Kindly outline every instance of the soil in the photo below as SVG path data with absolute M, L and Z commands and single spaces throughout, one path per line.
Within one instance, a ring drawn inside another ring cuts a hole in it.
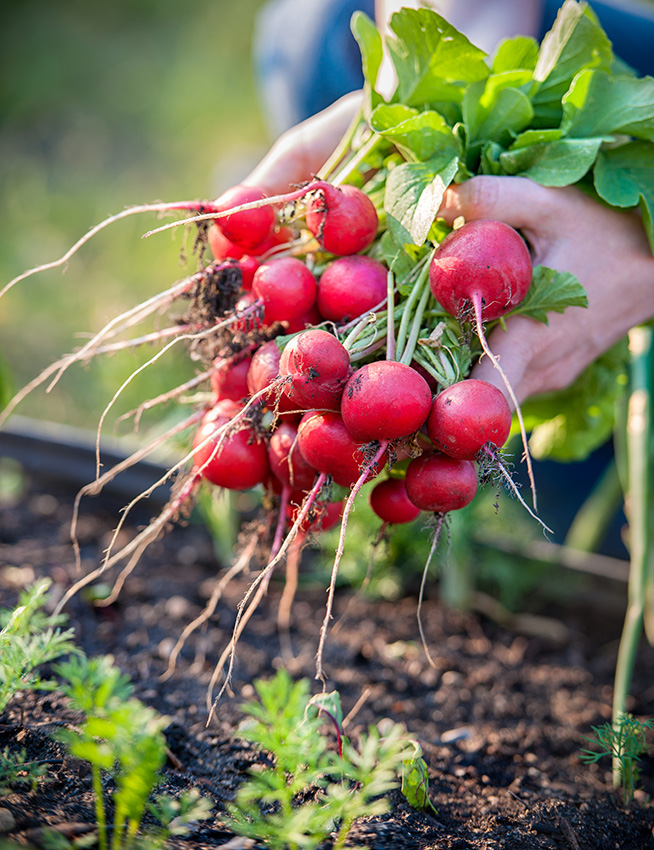
M 643 850 L 654 847 L 654 773 L 650 759 L 644 758 L 636 799 L 626 807 L 611 786 L 608 762 L 587 766 L 578 759 L 584 736 L 610 717 L 613 673 L 626 596 L 624 585 L 599 580 L 581 590 L 567 606 L 541 608 L 517 621 L 523 630 L 503 628 L 484 615 L 447 610 L 432 587 L 423 607 L 423 620 L 434 667 L 429 664 L 419 638 L 414 594 L 391 602 L 357 598 L 346 588 L 337 594 L 335 620 L 326 645 L 327 688 L 339 690 L 351 736 L 386 717 L 401 722 L 421 744 L 429 767 L 430 797 L 437 813 L 416 811 L 397 793 L 390 794 L 390 812 L 354 822 L 347 847 L 468 850 Z M 237 736 L 243 699 L 253 697 L 253 679 L 270 675 L 284 664 L 294 677 L 309 677 L 315 690 L 315 656 L 325 601 L 324 588 L 301 590 L 293 606 L 291 632 L 294 659 L 285 658 L 275 618 L 282 585 L 274 583 L 240 640 L 233 675 L 232 696 L 224 696 L 207 726 L 206 690 L 216 661 L 231 635 L 236 608 L 253 576 L 231 581 L 212 618 L 188 639 L 171 678 L 161 679 L 173 646 L 187 623 L 203 609 L 220 574 L 210 539 L 201 524 L 175 528 L 164 539 L 152 545 L 112 606 L 99 608 L 82 592 L 66 606 L 79 645 L 90 655 L 110 653 L 133 681 L 138 698 L 169 717 L 166 735 L 169 753 L 160 790 L 176 795 L 194 787 L 213 802 L 212 818 L 194 825 L 189 837 L 172 839 L 173 847 L 264 847 L 233 836 L 224 822 L 224 807 L 259 756 Z M 70 758 L 50 736 L 54 729 L 77 721 L 59 692 L 22 692 L 0 718 L 0 751 L 25 749 L 29 759 L 49 761 L 49 780 L 31 791 L 21 785 L 0 799 L 0 845 L 47 847 L 48 827 L 70 840 L 93 837 L 95 823 L 90 773 L 83 763 Z M 22 587 L 41 575 L 52 578 L 55 598 L 76 578 L 73 555 L 67 534 L 73 494 L 32 484 L 21 498 L 3 509 L 0 530 L 0 605 L 12 608 Z M 91 504 L 80 525 L 84 571 L 94 568 L 116 522 L 115 506 Z M 654 652 L 644 644 L 636 665 L 630 708 L 637 716 L 654 716 Z

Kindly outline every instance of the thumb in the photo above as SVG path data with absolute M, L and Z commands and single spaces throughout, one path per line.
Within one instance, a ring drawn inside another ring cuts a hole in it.
M 457 217 L 462 216 L 467 220 L 484 219 L 498 220 L 518 229 L 528 228 L 546 215 L 552 204 L 552 190 L 535 183 L 528 178 L 504 176 L 500 177 L 483 175 L 471 178 L 461 183 L 449 186 L 445 193 L 438 215 L 451 224 Z

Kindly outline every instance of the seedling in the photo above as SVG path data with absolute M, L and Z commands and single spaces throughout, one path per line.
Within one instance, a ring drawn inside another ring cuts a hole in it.
M 272 761 L 252 771 L 251 777 L 238 791 L 234 804 L 229 806 L 229 825 L 236 833 L 262 841 L 272 850 L 310 850 L 319 846 L 332 832 L 337 831 L 332 848 L 343 848 L 354 818 L 382 814 L 388 807 L 387 792 L 399 786 L 398 774 L 415 753 L 401 724 L 395 724 L 384 737 L 372 726 L 356 748 L 342 732 L 340 701 L 336 693 L 310 698 L 307 679 L 293 683 L 287 673 L 281 669 L 272 680 L 254 682 L 259 699 L 246 704 L 243 709 L 254 720 L 242 730 L 243 737 L 270 753 Z M 339 753 L 329 748 L 329 741 L 322 732 L 323 720 L 326 715 L 337 730 Z
M 16 786 L 28 785 L 30 790 L 34 792 L 39 782 L 47 775 L 47 764 L 42 761 L 28 761 L 25 748 L 21 749 L 18 753 L 12 752 L 6 746 L 0 753 L 0 797 L 9 794 Z
M 81 657 L 59 665 L 56 672 L 65 680 L 61 690 L 71 699 L 73 707 L 83 711 L 87 717 L 77 730 L 63 729 L 56 736 L 66 744 L 72 755 L 87 760 L 91 765 L 100 850 L 128 850 L 135 845 L 144 815 L 149 809 L 164 826 L 148 836 L 159 846 L 172 834 L 183 834 L 189 821 L 209 817 L 209 802 L 196 796 L 187 796 L 177 801 L 160 795 L 153 803 L 147 803 L 159 780 L 159 772 L 166 758 L 166 743 L 163 731 L 169 720 L 131 696 L 132 686 L 127 679 L 114 665 L 110 656 L 89 659 Z M 108 838 L 107 809 L 102 780 L 103 770 L 113 777 L 115 788 L 112 796 L 113 826 L 110 843 Z
M 625 804 L 629 804 L 633 799 L 636 785 L 640 772 L 638 764 L 641 756 L 647 752 L 646 732 L 650 729 L 654 729 L 654 720 L 638 720 L 630 714 L 621 714 L 614 726 L 608 722 L 598 727 L 592 727 L 595 736 L 584 738 L 599 749 L 582 749 L 580 758 L 588 764 L 596 763 L 605 756 L 611 757 L 619 766 L 619 771 Z
M 18 606 L 12 611 L 0 610 L 0 714 L 4 711 L 12 698 L 21 690 L 52 690 L 57 687 L 56 682 L 42 678 L 37 668 L 65 654 L 80 652 L 72 643 L 73 629 L 62 631 L 61 627 L 65 621 L 63 617 L 49 615 L 43 611 L 50 582 L 43 579 L 21 594 Z

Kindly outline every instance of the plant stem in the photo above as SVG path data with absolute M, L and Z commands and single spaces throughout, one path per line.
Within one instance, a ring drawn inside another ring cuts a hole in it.
M 363 109 L 358 109 L 342 138 L 333 152 L 318 172 L 318 178 L 322 180 L 328 180 L 331 174 L 343 159 L 351 148 L 354 136 L 359 125 L 362 119 Z
M 424 288 L 413 319 L 407 343 L 399 361 L 406 365 L 410 365 L 414 354 L 422 324 L 423 316 L 428 300 L 432 294 L 429 286 L 425 286 Z
M 383 137 L 373 133 L 370 137 L 340 171 L 333 176 L 331 183 L 336 186 L 346 181 L 349 177 L 375 148 L 384 141 Z
M 395 334 L 394 311 L 394 304 L 395 282 L 393 273 L 390 269 L 387 274 L 387 325 L 386 360 L 394 360 L 395 356 Z
M 107 850 L 107 840 L 106 819 L 104 807 L 103 793 L 100 768 L 96 765 L 92 763 L 92 782 L 94 790 L 96 819 L 98 826 L 98 845 L 101 850 Z
M 653 584 L 649 562 L 652 558 L 652 532 L 648 523 L 649 511 L 654 496 L 651 481 L 654 470 L 651 448 L 652 414 L 652 371 L 653 332 L 651 328 L 638 327 L 629 332 L 629 344 L 632 355 L 631 366 L 631 386 L 627 413 L 626 434 L 628 472 L 628 484 L 626 505 L 630 531 L 630 565 L 627 608 L 616 663 L 612 719 L 616 729 L 620 716 L 626 714 L 626 703 L 642 631 L 646 596 L 652 593 Z M 615 787 L 621 783 L 621 761 L 613 758 L 613 780 Z
M 404 304 L 404 308 L 396 342 L 396 357 L 401 357 L 409 331 L 410 320 L 414 305 L 419 301 L 428 276 L 429 264 L 426 263 L 421 272 Z

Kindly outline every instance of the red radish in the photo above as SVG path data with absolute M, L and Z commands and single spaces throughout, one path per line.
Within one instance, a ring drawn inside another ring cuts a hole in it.
M 207 232 L 207 237 L 210 249 L 213 255 L 216 260 L 222 260 L 232 258 L 238 260 L 246 255 L 246 251 L 228 239 L 216 223 L 212 223 Z
M 281 356 L 281 351 L 273 339 L 260 346 L 255 352 L 252 358 L 247 378 L 247 383 L 250 394 L 253 395 L 270 385 L 279 373 L 279 364 Z
M 267 387 L 271 386 L 278 376 L 281 353 L 276 343 L 272 340 L 261 345 L 253 355 L 247 377 L 247 384 L 250 394 L 254 395 Z M 290 411 L 294 411 L 298 408 L 281 392 L 281 385 L 276 392 L 274 386 L 265 398 L 266 404 L 270 407 L 275 407 L 286 419 L 291 417 Z
M 408 466 L 405 480 L 407 494 L 411 502 L 422 510 L 440 513 L 444 513 L 462 508 L 471 502 L 477 492 L 478 482 L 475 465 L 471 461 L 455 459 L 440 453 L 429 453 L 414 459 Z
M 430 373 L 420 364 L 413 359 L 409 365 L 420 374 L 426 381 L 433 393 L 437 392 L 439 385 L 435 377 Z
M 269 462 L 271 470 L 281 483 L 292 489 L 304 491 L 311 489 L 315 480 L 316 470 L 308 464 L 301 452 L 298 442 L 297 429 L 290 424 L 282 422 L 271 435 L 268 450 Z
M 378 216 L 373 203 L 363 191 L 354 186 L 348 185 L 336 187 L 320 181 L 319 189 L 307 204 L 306 219 L 307 227 L 326 251 L 338 255 L 356 254 L 370 246 L 376 236 L 378 227 Z
M 342 392 L 351 371 L 349 356 L 347 351 L 335 336 L 317 328 L 299 334 L 291 339 L 283 350 L 279 364 L 279 373 L 281 378 L 290 378 L 290 382 L 284 383 L 284 392 L 297 407 L 308 410 L 317 409 L 339 410 Z
M 216 218 L 215 223 L 226 238 L 248 253 L 257 248 L 270 236 L 275 224 L 275 212 L 271 205 L 265 205 L 260 207 L 241 211 Z M 214 211 L 221 213 L 244 204 L 255 202 L 265 199 L 266 195 L 259 188 L 242 185 L 238 185 L 229 189 L 217 199 L 214 205 Z
M 247 375 L 250 367 L 251 357 L 247 355 L 237 362 L 227 363 L 223 361 L 221 366 L 211 373 L 211 386 L 217 400 L 228 399 L 236 401 L 246 398 L 249 394 L 247 382 Z
M 374 258 L 358 255 L 340 257 L 332 262 L 323 273 L 319 280 L 318 299 L 318 308 L 324 318 L 337 322 L 355 318 L 371 310 L 384 300 L 387 294 L 387 268 Z
M 216 260 L 230 259 L 243 260 L 259 260 L 262 256 L 276 247 L 292 241 L 294 237 L 292 232 L 288 227 L 275 228 L 261 244 L 249 252 L 227 238 L 215 223 L 209 227 L 207 235 L 209 246 Z
M 285 320 L 283 323 L 288 334 L 296 333 L 319 324 L 323 318 L 319 312 L 316 304 L 305 313 L 289 321 Z
M 364 454 L 360 451 L 362 444 L 355 441 L 346 428 L 340 415 L 335 412 L 325 412 L 321 413 L 307 413 L 302 419 L 298 428 L 298 439 L 301 452 L 308 463 L 320 472 L 331 475 L 336 483 L 345 487 L 351 486 L 360 477 L 360 469 L 364 461 Z
M 468 222 L 447 236 L 437 250 L 431 263 L 429 273 L 431 290 L 434 296 L 447 311 L 456 316 L 468 307 L 479 304 L 481 317 L 484 322 L 496 319 L 508 312 L 523 300 L 530 286 L 532 278 L 532 262 L 527 246 L 516 230 L 502 222 L 489 220 L 478 220 Z
M 246 490 L 264 482 L 269 474 L 268 455 L 265 443 L 257 437 L 252 428 L 246 427 L 224 436 L 222 428 L 230 422 L 234 414 L 243 408 L 230 401 L 218 403 L 204 418 L 194 438 L 194 464 L 199 473 L 206 479 L 217 486 L 233 490 Z
M 431 392 L 425 379 L 409 366 L 396 361 L 382 360 L 369 363 L 356 370 L 345 386 L 341 403 L 341 412 L 345 425 L 354 438 L 363 442 L 375 440 L 391 440 L 407 436 L 417 431 L 425 423 L 431 408 Z
M 234 332 L 248 333 L 250 330 L 261 328 L 263 323 L 263 319 L 261 315 L 261 310 L 254 309 L 259 300 L 253 292 L 248 291 L 241 296 L 236 303 L 234 309 L 237 318 L 232 322 L 231 327 Z
M 508 312 L 523 300 L 530 286 L 533 272 L 530 254 L 525 243 L 515 229 L 501 222 L 486 219 L 467 223 L 444 239 L 431 261 L 429 273 L 431 291 L 444 308 L 454 315 L 460 315 L 472 306 L 476 332 L 484 352 L 500 374 L 516 413 L 521 435 L 534 506 L 536 509 L 536 491 L 525 426 L 519 403 L 512 387 L 498 360 L 489 348 L 482 322 L 498 318 Z
M 337 502 L 315 502 L 310 517 L 306 518 L 299 528 L 300 533 L 319 530 L 323 532 L 328 530 L 337 524 L 341 518 L 344 502 L 340 501 Z M 296 504 L 290 503 L 287 508 L 287 516 L 290 522 L 294 523 L 300 513 L 301 503 Z
M 315 303 L 317 295 L 317 284 L 313 275 L 306 265 L 297 258 L 286 256 L 263 263 L 256 271 L 253 279 L 252 290 L 258 299 L 262 300 L 264 307 L 264 323 L 270 324 L 276 321 L 292 320 L 306 313 Z
M 251 291 L 254 275 L 260 264 L 260 262 L 255 256 L 245 255 L 236 262 L 241 272 L 242 278 L 242 287 L 244 291 Z
M 378 483 L 370 493 L 370 504 L 375 514 L 386 523 L 397 524 L 412 522 L 422 511 L 409 500 L 406 489 L 405 480 L 396 478 L 389 478 Z
M 454 458 L 473 460 L 484 446 L 490 443 L 499 448 L 508 440 L 512 418 L 510 409 L 505 397 L 499 389 L 488 382 L 476 379 L 467 379 L 445 388 L 432 402 L 432 408 L 427 423 L 428 436 L 439 450 Z

